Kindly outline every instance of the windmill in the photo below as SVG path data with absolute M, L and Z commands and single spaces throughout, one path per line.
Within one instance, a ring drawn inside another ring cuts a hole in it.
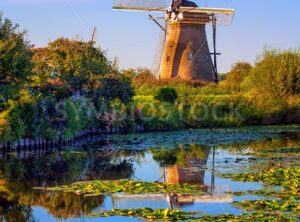
M 216 52 L 216 29 L 217 25 L 231 25 L 235 11 L 231 9 L 199 7 L 196 3 L 186 0 L 171 0 L 168 8 L 164 0 L 115 0 L 113 8 L 119 10 L 156 12 L 165 13 L 165 17 L 154 17 L 149 14 L 149 18 L 157 24 L 163 32 L 161 44 L 158 50 L 159 55 L 156 59 L 157 66 L 157 70 L 160 79 L 169 79 L 176 78 L 188 80 L 218 81 L 217 72 L 217 55 L 221 54 Z M 206 25 L 211 23 L 213 32 L 213 52 L 211 53 L 209 49 L 206 33 Z M 166 24 L 163 25 L 157 21 L 162 18 Z

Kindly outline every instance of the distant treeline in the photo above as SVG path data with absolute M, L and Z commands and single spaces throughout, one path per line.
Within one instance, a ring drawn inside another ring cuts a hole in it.
M 108 60 L 104 51 L 95 46 L 95 42 L 87 42 L 61 38 L 49 43 L 47 47 L 41 48 L 34 48 L 26 39 L 26 33 L 19 30 L 18 26 L 0 16 L 0 142 L 17 141 L 23 138 L 42 138 L 47 139 L 70 138 L 84 130 L 94 128 L 101 128 L 107 131 L 112 128 L 117 128 L 124 132 L 135 131 L 139 126 L 146 130 L 171 130 L 187 128 L 212 127 L 226 127 L 257 124 L 300 123 L 300 50 L 294 50 L 283 51 L 272 49 L 265 49 L 263 53 L 253 66 L 243 62 L 233 65 L 232 69 L 218 85 L 197 81 L 184 81 L 180 80 L 162 81 L 155 79 L 150 71 L 146 69 L 132 69 L 119 71 L 117 63 Z

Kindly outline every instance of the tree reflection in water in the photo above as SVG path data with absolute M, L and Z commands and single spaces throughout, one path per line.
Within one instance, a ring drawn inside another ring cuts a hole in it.
M 104 198 L 103 196 L 93 197 L 85 197 L 72 194 L 68 193 L 56 192 L 35 192 L 30 189 L 26 190 L 23 183 L 8 183 L 1 186 L 6 188 L 4 192 L 3 189 L 0 195 L 1 207 L 0 215 L 7 221 L 16 221 L 20 222 L 24 221 L 34 221 L 34 218 L 32 214 L 32 206 L 36 206 L 43 207 L 48 209 L 48 213 L 59 219 L 65 219 L 91 213 L 91 211 L 97 207 L 102 205 Z
M 104 200 L 104 196 L 92 197 L 85 197 L 68 193 L 56 192 L 40 192 L 32 190 L 32 187 L 39 186 L 49 186 L 67 184 L 80 180 L 106 179 L 109 180 L 131 178 L 134 172 L 133 167 L 133 158 L 143 156 L 143 152 L 129 151 L 105 153 L 98 151 L 94 152 L 72 151 L 54 151 L 41 156 L 28 155 L 26 156 L 15 153 L 3 155 L 0 161 L 0 220 L 11 221 L 34 221 L 32 213 L 32 206 L 39 206 L 48 209 L 48 213 L 59 219 L 64 219 L 77 216 L 90 214 L 92 210 L 102 205 Z

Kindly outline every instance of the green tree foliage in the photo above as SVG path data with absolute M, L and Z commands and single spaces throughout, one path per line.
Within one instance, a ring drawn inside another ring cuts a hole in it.
M 112 75 L 108 75 L 100 78 L 99 81 L 99 86 L 94 88 L 94 97 L 98 99 L 99 98 L 103 98 L 105 102 L 108 102 L 112 100 L 119 99 L 121 102 L 126 103 L 130 102 L 134 94 L 134 91 L 132 87 L 130 82 L 125 79 L 121 76 L 116 74 Z
M 68 85 L 69 89 L 72 91 L 80 90 L 87 81 L 94 76 L 109 74 L 116 71 L 106 57 L 104 52 L 99 48 L 94 47 L 92 42 L 87 42 L 72 40 L 65 38 L 60 38 L 50 43 L 47 48 L 39 49 L 35 49 L 33 59 L 35 66 L 35 71 L 37 75 L 37 81 L 40 83 L 44 82 L 48 79 L 59 79 Z
M 34 64 L 34 71 L 35 75 L 33 77 L 34 82 L 35 86 L 42 86 L 48 84 L 48 79 L 51 78 L 53 69 L 51 66 L 51 60 L 50 62 L 49 52 L 48 48 L 34 48 L 33 50 L 32 48 L 33 54 L 32 60 Z
M 8 142 L 12 141 L 16 139 L 21 139 L 25 134 L 26 127 L 24 122 L 22 119 L 22 110 L 20 106 L 16 102 L 12 100 L 8 100 L 6 110 L 2 112 L 0 112 L 0 141 Z
M 73 135 L 83 129 L 87 120 L 87 118 L 84 118 L 84 111 L 81 107 L 82 105 L 80 102 L 76 101 L 69 100 L 65 102 L 65 109 L 67 116 L 67 125 L 65 130 L 64 135 L 66 138 L 72 138 Z
M 267 49 L 258 60 L 248 79 L 246 81 L 248 90 L 256 91 L 262 94 L 267 94 L 268 96 L 277 97 L 279 98 L 298 95 L 300 94 L 300 50 L 287 50 L 283 51 L 274 49 Z
M 225 80 L 220 83 L 221 85 L 230 90 L 236 91 L 240 91 L 241 89 L 241 85 L 245 79 L 249 76 L 251 71 L 253 68 L 251 64 L 243 62 L 240 62 L 233 65 L 231 71 L 226 75 Z
M 170 87 L 164 87 L 159 90 L 157 94 L 154 98 L 160 101 L 165 102 L 171 103 L 175 103 L 175 102 L 178 98 L 178 97 L 177 93 L 175 89 Z
M 14 24 L 8 19 L 3 18 L 2 14 L 0 14 L 0 102 L 2 98 L 2 100 L 6 101 L 10 98 L 16 97 L 18 95 L 17 91 L 20 87 L 24 87 L 28 82 L 32 73 L 32 67 L 31 60 L 32 54 L 30 49 L 31 47 L 28 41 L 25 40 L 25 32 L 18 31 L 19 26 Z

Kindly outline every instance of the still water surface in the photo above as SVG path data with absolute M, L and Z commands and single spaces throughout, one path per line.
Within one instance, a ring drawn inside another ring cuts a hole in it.
M 150 207 L 154 209 L 171 207 L 178 208 L 188 211 L 198 211 L 208 214 L 215 215 L 228 213 L 233 214 L 241 214 L 242 210 L 231 206 L 232 201 L 251 200 L 263 198 L 256 196 L 248 196 L 238 197 L 227 193 L 230 192 L 262 189 L 262 183 L 241 183 L 222 178 L 222 174 L 226 173 L 249 172 L 259 172 L 271 162 L 256 154 L 266 149 L 273 149 L 285 147 L 300 147 L 300 129 L 297 125 L 287 127 L 264 127 L 229 129 L 197 130 L 161 133 L 152 133 L 125 135 L 112 135 L 96 138 L 97 142 L 89 140 L 80 147 L 65 147 L 48 150 L 30 150 L 20 153 L 2 153 L 0 163 L 0 221 L 141 221 L 141 219 L 116 217 L 104 218 L 93 218 L 88 215 L 109 209 Z M 63 185 L 78 181 L 93 180 L 106 180 L 129 179 L 143 181 L 157 181 L 169 183 L 186 183 L 203 185 L 206 196 L 186 196 L 174 198 L 162 195 L 125 195 L 119 194 L 94 197 L 86 197 L 67 193 L 55 192 L 44 192 L 33 190 L 32 187 Z M 289 156 L 289 157 L 271 160 L 287 165 L 300 166 L 300 162 L 297 157 Z

